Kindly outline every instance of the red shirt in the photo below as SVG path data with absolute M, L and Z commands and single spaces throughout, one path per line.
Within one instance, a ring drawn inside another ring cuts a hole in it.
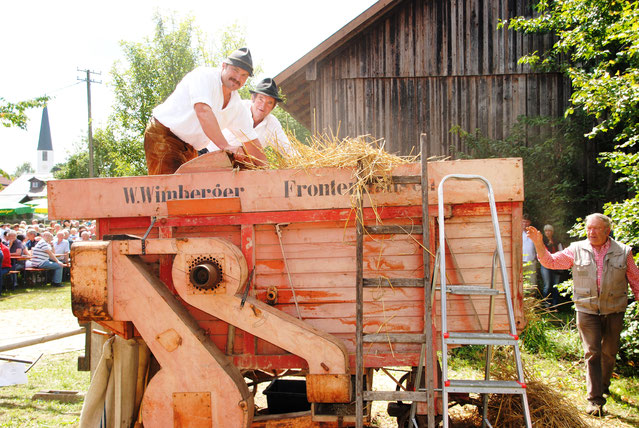
M 3 254 L 2 268 L 6 267 L 11 268 L 12 264 L 11 263 L 11 256 L 9 248 L 5 245 L 0 243 L 2 252 Z

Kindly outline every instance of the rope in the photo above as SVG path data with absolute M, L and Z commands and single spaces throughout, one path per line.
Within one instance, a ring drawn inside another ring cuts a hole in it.
M 275 226 L 284 262 L 285 267 L 289 282 L 290 287 L 292 291 L 293 298 L 299 319 L 302 320 L 301 312 L 300 311 L 297 300 L 296 295 L 287 261 L 287 260 L 283 246 L 281 233 L 280 224 L 276 224 Z M 286 225 L 288 224 L 283 224 Z

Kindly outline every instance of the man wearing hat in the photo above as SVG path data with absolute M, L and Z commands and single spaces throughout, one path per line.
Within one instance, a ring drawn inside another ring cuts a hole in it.
M 271 112 L 275 107 L 277 103 L 283 101 L 279 96 L 278 88 L 273 78 L 265 78 L 257 84 L 255 90 L 249 90 L 252 95 L 251 100 L 243 100 L 242 102 L 245 107 L 251 114 L 253 127 L 262 146 L 265 147 L 270 145 L 278 150 L 287 152 L 291 152 L 291 145 L 279 121 Z M 239 146 L 242 135 L 231 129 L 223 129 L 223 134 L 229 143 L 234 146 Z
M 199 67 L 188 73 L 165 102 L 155 108 L 149 124 L 146 128 L 144 146 L 149 175 L 174 173 L 181 165 L 198 156 L 198 151 L 207 147 L 212 141 L 214 150 L 220 150 L 240 156 L 240 145 L 231 146 L 222 133 L 222 129 L 231 129 L 240 136 L 239 141 L 244 147 L 249 155 L 261 161 L 266 159 L 253 128 L 251 117 L 243 106 L 237 90 L 241 88 L 253 71 L 251 53 L 246 47 L 233 52 L 223 63 L 221 68 Z

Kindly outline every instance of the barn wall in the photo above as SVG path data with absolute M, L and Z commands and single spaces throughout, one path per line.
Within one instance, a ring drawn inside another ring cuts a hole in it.
M 548 36 L 528 36 L 497 28 L 499 20 L 532 13 L 528 0 L 446 0 L 424 1 L 402 1 L 380 20 L 328 57 L 314 65 L 311 82 L 311 104 L 313 112 L 314 131 L 332 131 L 342 137 L 369 134 L 386 140 L 387 150 L 403 154 L 415 153 L 421 133 L 425 133 L 431 144 L 431 154 L 451 154 L 451 149 L 464 150 L 458 136 L 449 132 L 456 125 L 467 131 L 481 130 L 483 134 L 495 139 L 505 138 L 519 115 L 561 115 L 568 102 L 569 92 L 568 82 L 556 73 L 532 73 L 528 67 L 517 64 L 517 60 L 527 53 L 548 48 L 554 41 Z

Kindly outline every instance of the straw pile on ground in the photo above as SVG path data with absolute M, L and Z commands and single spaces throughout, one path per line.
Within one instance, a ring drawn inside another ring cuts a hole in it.
M 581 417 L 578 409 L 560 393 L 550 385 L 535 377 L 534 373 L 524 369 L 527 388 L 528 402 L 533 426 L 556 428 L 587 428 L 588 426 Z M 488 407 L 489 411 L 489 419 L 494 426 L 505 427 L 522 427 L 523 413 L 521 395 L 494 395 L 490 396 Z M 512 364 L 508 364 L 504 361 L 495 361 L 493 367 L 494 379 L 517 379 Z
M 529 408 L 531 415 L 533 426 L 556 428 L 586 428 L 590 426 L 584 422 L 577 407 L 551 385 L 537 377 L 536 373 L 524 367 L 524 375 L 526 382 Z M 505 427 L 522 427 L 523 413 L 521 395 L 510 395 L 492 394 L 489 399 L 489 419 L 494 426 Z M 512 352 L 503 352 L 494 356 L 491 368 L 492 379 L 517 380 Z M 540 319 L 540 313 L 547 310 L 541 306 L 541 302 L 536 297 L 525 297 L 524 302 L 524 312 L 529 325 Z

